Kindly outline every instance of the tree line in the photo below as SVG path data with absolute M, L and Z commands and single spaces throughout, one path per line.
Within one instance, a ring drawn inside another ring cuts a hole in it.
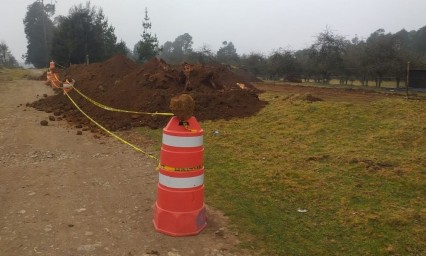
M 274 50 L 268 54 L 254 52 L 246 54 L 239 55 L 234 44 L 229 41 L 223 41 L 222 45 L 215 53 L 207 44 L 194 50 L 192 36 L 187 33 L 180 35 L 173 40 L 160 45 L 156 35 L 151 32 L 152 26 L 146 9 L 142 24 L 142 32 L 140 41 L 130 50 L 123 41 L 117 41 L 114 27 L 110 25 L 101 8 L 91 6 L 90 2 L 72 7 L 67 16 L 58 16 L 54 18 L 55 8 L 54 4 L 43 5 L 43 1 L 38 0 L 29 5 L 24 22 L 27 41 L 27 52 L 24 57 L 27 63 L 31 63 L 37 68 L 45 67 L 51 58 L 65 67 L 71 64 L 84 63 L 88 61 L 93 62 L 103 61 L 115 54 L 123 54 L 140 62 L 144 62 L 157 55 L 173 65 L 184 62 L 193 63 L 219 63 L 236 66 L 247 70 L 260 78 L 274 80 L 279 79 L 312 81 L 327 83 L 333 78 L 339 78 L 341 83 L 346 84 L 358 79 L 364 85 L 373 80 L 379 87 L 384 79 L 391 77 L 399 84 L 404 78 L 408 60 L 413 67 L 426 67 L 426 26 L 417 30 L 409 31 L 403 29 L 395 34 L 387 33 L 382 29 L 375 31 L 366 39 L 361 39 L 356 36 L 350 40 L 327 29 L 317 35 L 314 44 L 304 49 L 295 51 L 281 48 Z
M 159 56 L 171 63 L 178 63 L 183 61 L 197 63 L 205 63 L 214 62 L 232 65 L 248 70 L 255 75 L 264 79 L 272 80 L 283 79 L 291 81 L 313 81 L 321 83 L 329 83 L 332 78 L 338 78 L 341 84 L 347 84 L 359 79 L 363 86 L 368 86 L 369 81 L 374 81 L 376 86 L 380 87 L 383 81 L 390 78 L 394 79 L 398 87 L 401 81 L 405 81 L 407 62 L 410 62 L 411 67 L 426 68 L 426 26 L 416 31 L 414 30 L 409 32 L 404 29 L 394 34 L 386 33 L 383 29 L 379 29 L 371 34 L 367 39 L 363 40 L 355 37 L 350 40 L 327 29 L 317 35 L 314 43 L 308 48 L 296 51 L 281 48 L 272 51 L 269 55 L 253 52 L 249 54 L 238 55 L 232 42 L 224 42 L 221 48 L 215 53 L 205 45 L 196 51 L 192 49 L 192 37 L 187 33 L 177 37 L 173 42 L 167 41 L 163 46 Z

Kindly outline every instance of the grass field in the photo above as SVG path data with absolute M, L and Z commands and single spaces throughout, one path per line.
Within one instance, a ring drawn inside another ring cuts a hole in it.
M 227 121 L 209 121 L 201 123 L 205 131 L 206 203 L 220 209 L 230 218 L 233 229 L 239 232 L 244 246 L 262 255 L 426 255 L 426 181 L 426 101 L 405 100 L 401 98 L 385 99 L 368 103 L 288 101 L 282 93 L 265 93 L 260 96 L 270 104 L 255 116 Z M 142 129 L 143 133 L 159 138 L 162 132 Z
M 19 79 L 35 79 L 40 76 L 43 72 L 43 70 L 39 69 L 31 69 L 15 68 L 11 69 L 7 68 L 0 68 L 0 81 L 11 81 Z

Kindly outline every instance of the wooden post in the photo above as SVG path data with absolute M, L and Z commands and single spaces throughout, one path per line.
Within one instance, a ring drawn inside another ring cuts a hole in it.
M 408 60 L 407 65 L 407 70 L 406 85 L 406 97 L 408 100 L 408 94 L 409 88 L 408 90 L 409 86 L 409 80 L 410 76 L 409 78 L 410 67 L 410 63 Z

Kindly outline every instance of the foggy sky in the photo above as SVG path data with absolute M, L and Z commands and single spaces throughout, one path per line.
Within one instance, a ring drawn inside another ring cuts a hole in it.
M 188 32 L 193 38 L 194 43 L 193 48 L 198 49 L 204 44 L 210 46 L 215 53 L 224 41 L 233 42 L 239 54 L 254 52 L 260 52 L 266 54 L 280 47 L 292 50 L 304 49 L 313 43 L 317 34 L 324 31 L 326 27 L 330 28 L 334 33 L 345 36 L 350 39 L 357 35 L 361 38 L 366 38 L 377 29 L 382 28 L 387 32 L 394 33 L 404 28 L 409 31 L 418 29 L 426 25 L 426 0 L 269 0 L 91 0 L 92 5 L 102 7 L 119 40 L 123 39 L 131 50 L 140 38 L 145 7 L 147 7 L 152 26 L 151 32 L 156 34 L 161 45 L 166 41 L 172 41 L 178 36 Z M 23 62 L 20 56 L 26 52 L 26 41 L 23 22 L 28 7 L 35 0 L 0 0 L 0 40 L 7 44 L 18 61 Z M 73 5 L 87 2 L 83 0 L 57 0 L 57 6 L 56 15 L 68 15 L 69 10 Z M 46 4 L 51 0 L 44 0 Z

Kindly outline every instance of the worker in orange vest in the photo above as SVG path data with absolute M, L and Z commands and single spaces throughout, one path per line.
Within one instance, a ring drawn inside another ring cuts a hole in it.
M 55 62 L 52 60 L 50 63 L 49 68 L 52 73 L 54 73 L 55 66 Z

